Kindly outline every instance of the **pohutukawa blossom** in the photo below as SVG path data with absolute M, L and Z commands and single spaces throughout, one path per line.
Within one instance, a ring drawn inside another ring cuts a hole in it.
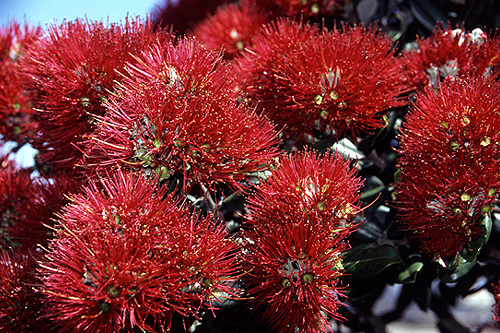
M 242 89 L 248 93 L 248 98 L 256 104 L 258 109 L 284 129 L 286 133 L 299 139 L 312 134 L 315 129 L 333 132 L 340 138 L 348 132 L 355 136 L 362 132 L 368 131 L 385 126 L 384 116 L 391 107 L 402 105 L 402 100 L 398 97 L 404 90 L 404 85 L 399 58 L 394 57 L 391 40 L 373 28 L 353 27 L 345 27 L 331 31 L 324 30 L 320 32 L 317 28 L 285 20 L 281 20 L 260 30 L 253 39 L 253 46 L 236 59 L 241 71 Z
M 418 49 L 406 53 L 404 57 L 406 65 L 406 74 L 409 84 L 418 90 L 422 90 L 425 86 L 431 86 L 437 89 L 439 83 L 442 79 L 447 77 L 468 76 L 476 76 L 487 75 L 498 66 L 498 53 L 500 46 L 498 37 L 493 35 L 488 35 L 480 29 L 477 28 L 469 32 L 459 28 L 454 29 L 437 26 L 436 29 L 430 37 L 417 39 Z
M 361 209 L 358 204 L 359 196 L 359 191 L 362 185 L 362 180 L 355 175 L 355 170 L 350 168 L 348 162 L 343 160 L 340 156 L 334 154 L 322 156 L 312 150 L 306 152 L 296 153 L 280 159 L 277 167 L 266 181 L 261 183 L 254 194 L 248 199 L 249 207 L 248 221 L 255 225 L 268 224 L 271 229 L 280 221 L 286 224 L 297 219 L 305 219 L 314 224 L 320 224 L 333 230 L 340 228 L 349 228 L 349 222 Z
M 220 299 L 219 293 L 231 294 L 230 283 L 234 280 L 236 266 L 232 256 L 236 248 L 235 243 L 226 237 L 225 227 L 214 223 L 210 218 L 202 218 L 190 214 L 188 208 L 178 205 L 163 187 L 157 190 L 156 184 L 140 176 L 118 172 L 97 183 L 91 182 L 80 194 L 72 196 L 72 203 L 64 208 L 55 229 L 56 233 L 41 264 L 43 291 L 47 298 L 47 314 L 62 331 L 81 332 L 113 332 L 137 328 L 146 331 L 169 329 L 172 315 L 176 313 L 196 316 L 199 309 L 211 309 L 211 301 Z
M 172 27 L 177 34 L 181 36 L 189 32 L 199 22 L 204 20 L 209 14 L 213 14 L 215 12 L 219 5 L 230 2 L 229 0 L 213 0 L 209 1 L 203 0 L 162 0 L 162 4 L 158 5 L 153 12 L 154 20 L 158 25 Z
M 247 277 L 249 288 L 248 293 L 253 297 L 252 304 L 265 308 L 263 315 L 275 330 L 281 332 L 317 332 L 330 331 L 328 318 L 342 319 L 337 311 L 341 303 L 342 295 L 339 278 L 343 273 L 341 261 L 342 251 L 348 248 L 345 238 L 354 229 L 349 220 L 362 209 L 358 205 L 360 182 L 348 165 L 339 155 L 318 156 L 313 150 L 290 155 L 282 159 L 270 177 L 256 188 L 256 192 L 248 199 L 248 229 L 245 233 L 245 250 L 243 254 L 243 263 L 248 272 Z
M 12 61 L 16 61 L 42 34 L 42 29 L 39 27 L 33 27 L 27 24 L 21 26 L 17 21 L 12 21 L 6 26 L 0 28 L 0 60 L 10 59 Z
M 214 15 L 209 16 L 206 20 L 198 24 L 194 29 L 192 34 L 201 40 L 207 48 L 215 50 L 224 50 L 224 58 L 231 59 L 249 45 L 252 36 L 257 31 L 266 23 L 268 19 L 266 14 L 258 10 L 256 6 L 248 1 L 244 1 L 238 4 L 231 4 L 220 6 L 217 10 Z
M 137 64 L 127 67 L 128 78 L 120 85 L 120 91 L 106 103 L 109 112 L 99 121 L 98 129 L 88 141 L 89 150 L 87 164 L 103 168 L 114 167 L 116 163 L 151 174 L 159 174 L 162 180 L 175 174 L 182 175 L 184 180 L 183 189 L 188 190 L 194 183 L 210 187 L 219 182 L 238 188 L 250 173 L 266 168 L 270 159 L 279 154 L 275 146 L 278 140 L 271 124 L 264 118 L 258 116 L 244 105 L 239 104 L 231 68 L 222 61 L 218 53 L 206 49 L 192 40 L 183 40 L 177 44 L 157 45 L 137 60 Z
M 244 265 L 248 270 L 246 280 L 249 287 L 248 294 L 253 297 L 251 301 L 252 305 L 264 308 L 263 313 L 264 319 L 269 322 L 275 332 L 331 332 L 329 319 L 343 319 L 338 311 L 344 297 L 341 284 L 339 279 L 343 274 L 343 268 L 341 262 L 342 251 L 346 249 L 346 244 L 340 241 L 346 236 L 345 230 L 333 233 L 322 225 L 310 223 L 304 219 L 298 219 L 273 226 L 257 226 L 246 234 L 247 238 L 243 259 Z
M 35 108 L 40 109 L 39 116 L 43 124 L 43 136 L 34 144 L 45 159 L 59 166 L 72 168 L 80 156 L 79 144 L 83 135 L 93 130 L 96 115 L 104 115 L 105 109 L 101 104 L 114 89 L 115 83 L 122 77 L 117 74 L 127 62 L 132 60 L 134 55 L 146 49 L 153 41 L 169 39 L 169 34 L 164 30 L 157 31 L 149 21 L 128 20 L 123 24 L 111 24 L 107 25 L 97 21 L 92 22 L 79 20 L 49 26 L 47 33 L 21 60 L 21 66 L 28 80 L 28 89 L 35 94 Z
M 14 232 L 24 224 L 25 220 L 29 218 L 27 211 L 31 201 L 38 193 L 38 189 L 31 177 L 28 171 L 20 168 L 13 162 L 3 158 L 0 165 L 0 215 L 1 219 L 0 236 L 0 248 L 14 248 L 25 247 L 19 241 L 17 237 L 13 236 L 12 232 Z
M 19 58 L 27 49 L 41 34 L 41 29 L 37 27 L 33 28 L 27 25 L 22 27 L 16 22 L 12 22 L 7 26 L 0 29 L 0 117 L 0 132 L 4 141 L 12 140 L 20 143 L 24 143 L 36 135 L 38 123 L 34 118 L 35 111 L 32 108 L 32 96 L 24 89 L 23 85 L 25 78 L 20 74 Z
M 51 227 L 54 223 L 55 214 L 68 202 L 67 196 L 78 192 L 80 185 L 84 182 L 81 178 L 70 172 L 62 172 L 60 173 L 52 173 L 50 177 L 39 176 L 32 181 L 32 185 L 37 191 L 35 196 L 29 198 L 29 204 L 24 203 L 19 209 L 22 209 L 25 213 L 23 220 L 8 229 L 9 234 L 12 240 L 18 243 L 23 247 L 27 249 L 39 249 L 45 247 L 52 235 L 52 231 Z
M 48 323 L 41 313 L 42 303 L 42 296 L 40 292 L 35 289 L 39 284 L 36 275 L 36 269 L 37 265 L 34 258 L 28 254 L 15 251 L 2 249 L 0 252 L 0 331 L 5 332 L 48 332 Z
M 9 60 L 0 61 L 0 133 L 5 141 L 9 140 L 23 143 L 34 137 L 38 127 L 38 123 L 34 119 L 35 112 L 32 108 L 32 99 L 29 93 L 24 90 L 22 86 L 22 80 L 18 71 L 19 69 L 18 65 Z
M 489 214 L 498 198 L 498 192 L 500 185 L 500 177 L 498 173 L 500 152 L 497 143 L 500 139 L 500 121 L 498 111 L 500 107 L 499 84 L 489 78 L 459 79 L 440 85 L 436 93 L 432 87 L 420 93 L 402 131 L 399 165 L 401 169 L 399 180 L 396 187 L 398 206 L 405 227 L 415 232 L 424 249 L 432 258 L 450 261 L 467 249 L 469 243 L 485 234 L 484 220 Z
M 29 170 L 20 168 L 13 162 L 6 159 L 0 162 L 0 216 L 1 220 L 0 231 L 1 248 L 13 248 L 23 253 L 35 251 L 41 245 L 45 245 L 52 232 L 48 226 L 53 224 L 54 213 L 60 209 L 67 201 L 64 196 L 71 192 L 75 192 L 80 184 L 79 180 L 72 178 L 69 173 L 64 175 L 54 175 L 49 179 L 41 177 L 32 178 Z
M 337 0 L 277 0 L 272 1 L 280 8 L 282 9 L 287 16 L 291 17 L 295 17 L 299 15 L 314 16 L 330 16 L 337 15 L 343 12 L 345 7 L 351 1 Z

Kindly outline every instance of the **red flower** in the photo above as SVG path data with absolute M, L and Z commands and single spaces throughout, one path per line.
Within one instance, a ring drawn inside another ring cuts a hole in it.
M 406 53 L 404 57 L 406 65 L 406 74 L 409 84 L 419 90 L 423 90 L 424 87 L 429 86 L 437 88 L 439 83 L 442 79 L 447 77 L 488 75 L 494 67 L 498 66 L 498 52 L 500 48 L 500 43 L 498 37 L 493 36 L 489 36 L 480 29 L 475 29 L 470 33 L 458 28 L 454 30 L 444 27 L 438 26 L 429 38 L 421 38 L 417 39 L 418 49 Z
M 401 169 L 399 180 L 396 187 L 397 197 L 401 214 L 400 218 L 407 228 L 413 230 L 422 244 L 425 251 L 435 259 L 452 260 L 466 249 L 469 242 L 484 235 L 485 231 L 483 220 L 489 213 L 497 199 L 500 185 L 500 177 L 498 173 L 500 152 L 497 143 L 500 139 L 500 120 L 498 111 L 500 107 L 499 84 L 487 78 L 465 80 L 458 79 L 441 85 L 436 93 L 430 88 L 418 95 L 413 109 L 408 116 L 402 132 L 399 165 Z
M 72 178 L 70 174 L 60 175 L 53 175 L 50 179 L 41 177 L 37 178 L 32 178 L 29 171 L 18 167 L 11 161 L 6 159 L 0 162 L 0 215 L 1 219 L 0 234 L 1 248 L 14 248 L 24 253 L 34 251 L 47 243 L 50 233 L 49 227 L 53 224 L 54 213 L 60 209 L 67 201 L 64 196 L 77 190 L 80 184 L 79 180 Z
M 52 173 L 50 178 L 41 176 L 33 180 L 32 185 L 37 191 L 35 196 L 29 198 L 29 202 L 20 207 L 25 213 L 25 217 L 21 223 L 18 223 L 8 230 L 12 238 L 26 248 L 35 249 L 44 248 L 52 235 L 52 228 L 56 214 L 62 207 L 68 203 L 68 195 L 78 192 L 79 188 L 83 181 L 73 173 L 70 172 Z
M 343 12 L 345 7 L 351 1 L 335 0 L 315 0 L 311 1 L 295 0 L 273 0 L 279 8 L 283 10 L 286 15 L 290 17 L 295 17 L 304 14 L 307 16 L 330 16 L 337 15 Z
M 210 15 L 207 19 L 197 25 L 193 31 L 193 35 L 200 39 L 204 43 L 207 48 L 215 50 L 224 50 L 224 58 L 231 59 L 248 46 L 253 35 L 268 20 L 267 16 L 247 0 L 239 4 L 231 4 L 220 6 L 217 10 L 214 15 Z
M 332 331 L 328 322 L 328 318 L 343 319 L 338 312 L 343 297 L 340 279 L 342 275 L 341 252 L 346 249 L 346 244 L 340 241 L 346 236 L 345 231 L 332 233 L 330 229 L 318 224 L 314 224 L 300 217 L 275 226 L 257 226 L 246 234 L 247 240 L 245 247 L 246 253 L 243 258 L 245 267 L 249 270 L 246 277 L 249 288 L 248 292 L 252 297 L 251 304 L 264 307 L 263 316 L 271 325 L 275 332 L 319 332 Z
M 0 133 L 5 141 L 11 140 L 22 144 L 35 136 L 38 128 L 38 123 L 34 118 L 35 111 L 32 108 L 32 96 L 25 90 L 23 86 L 25 79 L 20 72 L 20 68 L 18 59 L 27 49 L 41 34 L 41 28 L 31 28 L 26 24 L 22 30 L 18 22 L 14 22 L 5 27 L 0 30 Z
M 360 178 L 355 176 L 355 170 L 349 168 L 348 162 L 337 155 L 329 155 L 321 156 L 313 151 L 292 154 L 280 160 L 277 168 L 268 179 L 260 184 L 256 192 L 248 199 L 249 209 L 248 221 L 255 225 L 268 224 L 271 228 L 281 221 L 286 224 L 301 217 L 314 224 L 320 224 L 332 229 L 348 227 L 348 221 L 361 210 L 357 203 L 362 182 Z
M 3 158 L 0 165 L 0 215 L 1 219 L 0 234 L 1 247 L 5 249 L 10 248 L 24 248 L 27 244 L 22 243 L 19 238 L 12 234 L 22 227 L 24 223 L 29 217 L 27 213 L 27 207 L 29 207 L 33 198 L 38 195 L 38 189 L 31 178 L 28 171 L 17 167 L 13 162 Z M 32 234 L 33 238 L 37 235 Z
M 47 298 L 47 314 L 61 330 L 75 332 L 112 332 L 136 329 L 168 331 L 173 313 L 196 316 L 199 308 L 211 308 L 210 301 L 219 298 L 219 293 L 231 293 L 229 286 L 236 267 L 231 255 L 237 247 L 226 235 L 224 226 L 216 226 L 210 218 L 202 219 L 189 213 L 187 208 L 177 206 L 172 196 L 166 194 L 166 187 L 155 191 L 155 184 L 141 177 L 121 172 L 100 180 L 100 184 L 93 182 L 78 195 L 71 197 L 72 203 L 64 208 L 57 226 L 55 237 L 41 266 L 43 290 Z
M 361 210 L 358 205 L 360 182 L 339 155 L 328 155 L 321 157 L 310 151 L 290 155 L 282 159 L 278 167 L 267 180 L 258 186 L 255 194 L 248 199 L 249 213 L 247 219 L 249 229 L 245 234 L 246 241 L 243 262 L 246 269 L 249 288 L 248 293 L 253 297 L 252 303 L 265 308 L 263 315 L 271 324 L 274 330 L 281 332 L 317 332 L 329 330 L 328 318 L 342 319 L 337 311 L 340 305 L 342 296 L 339 278 L 342 274 L 341 254 L 348 246 L 344 239 L 354 229 L 350 224 L 351 218 Z
M 147 174 L 156 173 L 163 179 L 175 174 L 184 176 L 183 190 L 188 190 L 194 183 L 210 187 L 215 183 L 224 183 L 237 188 L 241 187 L 240 181 L 246 180 L 250 173 L 266 168 L 269 160 L 279 154 L 274 146 L 278 142 L 272 127 L 265 119 L 238 103 L 231 68 L 222 61 L 217 53 L 207 50 L 191 40 L 183 40 L 178 45 L 168 44 L 163 47 L 156 46 L 142 56 L 137 65 L 130 65 L 127 70 L 129 77 L 121 86 L 120 92 L 106 104 L 109 110 L 99 123 L 99 128 L 88 142 L 90 151 L 87 164 L 96 164 L 100 167 L 114 167 L 115 163 L 142 170 Z
M 12 21 L 6 26 L 0 28 L 0 61 L 7 60 L 15 61 L 42 35 L 42 29 L 39 27 L 31 27 L 27 24 L 22 27 L 16 21 Z
M 212 0 L 208 1 L 204 0 L 162 0 L 163 4 L 156 7 L 153 14 L 154 18 L 154 21 L 163 26 L 172 27 L 178 35 L 182 36 L 187 33 L 199 22 L 205 19 L 207 16 L 215 11 L 219 5 L 229 2 L 229 0 Z
M 21 59 L 21 65 L 28 79 L 29 89 L 36 94 L 35 107 L 42 111 L 38 113 L 42 123 L 43 134 L 35 144 L 46 160 L 63 167 L 72 168 L 80 156 L 79 145 L 83 135 L 93 130 L 94 115 L 104 115 L 105 109 L 101 104 L 114 89 L 116 82 L 121 78 L 116 71 L 121 71 L 126 62 L 132 60 L 134 55 L 144 50 L 156 39 L 168 39 L 169 35 L 165 31 L 156 32 L 150 22 L 134 21 L 128 20 L 123 24 L 111 24 L 107 26 L 100 22 L 76 21 L 49 26 L 47 35 Z
M 280 126 L 284 126 L 287 133 L 298 138 L 312 134 L 314 129 L 322 131 L 330 131 L 341 137 L 349 130 L 353 135 L 385 126 L 384 116 L 389 108 L 403 104 L 398 98 L 404 87 L 398 59 L 393 56 L 392 43 L 388 38 L 371 29 L 356 27 L 337 30 L 319 32 L 315 27 L 282 20 L 261 30 L 253 40 L 253 46 L 238 59 L 242 80 L 242 88 L 256 104 L 257 108 Z
M 37 266 L 34 258 L 30 255 L 8 250 L 0 250 L 0 331 L 5 332 L 47 332 L 48 324 L 42 316 L 40 312 L 42 301 L 41 293 L 34 289 L 38 284 L 35 270 Z

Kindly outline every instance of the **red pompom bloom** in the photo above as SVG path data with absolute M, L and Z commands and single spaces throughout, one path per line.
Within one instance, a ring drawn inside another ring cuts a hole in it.
M 454 30 L 438 26 L 431 36 L 425 39 L 421 38 L 417 39 L 418 49 L 406 53 L 404 57 L 406 65 L 406 75 L 409 84 L 418 90 L 422 90 L 425 86 L 431 86 L 437 89 L 439 83 L 442 79 L 447 77 L 488 75 L 494 67 L 497 67 L 499 61 L 498 52 L 500 48 L 500 43 L 497 37 L 493 36 L 489 36 L 480 29 L 475 29 L 471 32 L 466 32 L 458 28 Z
M 269 122 L 238 103 L 231 68 L 223 62 L 217 53 L 208 50 L 191 40 L 183 40 L 176 45 L 154 46 L 149 53 L 144 53 L 137 65 L 130 65 L 127 69 L 129 76 L 121 86 L 120 92 L 106 104 L 109 110 L 106 116 L 100 121 L 98 129 L 89 141 L 89 158 L 87 164 L 96 164 L 100 167 L 114 167 L 116 163 L 142 170 L 147 174 L 158 173 L 161 180 L 175 174 L 183 176 L 185 191 L 195 183 L 210 187 L 215 183 L 224 183 L 237 188 L 241 186 L 239 182 L 246 179 L 250 173 L 266 168 L 270 159 L 279 153 L 274 146 L 278 140 Z
M 24 227 L 26 220 L 31 217 L 28 214 L 28 208 L 31 204 L 31 200 L 38 195 L 38 185 L 32 180 L 28 171 L 19 168 L 11 161 L 4 159 L 0 164 L 0 216 L 1 220 L 0 231 L 0 247 L 5 249 L 10 248 L 17 248 L 21 247 L 24 251 L 26 245 L 17 237 L 12 233 L 19 235 L 17 230 Z M 38 238 L 36 234 L 29 235 L 34 238 Z
M 2 61 L 8 59 L 15 62 L 42 34 L 42 29 L 39 27 L 31 27 L 27 24 L 22 27 L 15 20 L 6 26 L 0 28 L 0 60 Z
M 207 48 L 214 50 L 224 50 L 224 58 L 231 59 L 248 46 L 252 37 L 258 29 L 267 22 L 267 15 L 259 11 L 256 6 L 247 1 L 237 4 L 221 5 L 214 15 L 209 16 L 206 20 L 198 24 L 193 31 L 193 35 L 200 39 L 204 43 Z
M 104 115 L 105 109 L 101 104 L 114 89 L 117 80 L 121 78 L 117 72 L 122 70 L 126 62 L 132 60 L 134 55 L 144 50 L 154 41 L 161 39 L 168 39 L 169 35 L 163 31 L 157 32 L 149 21 L 127 21 L 123 24 L 111 24 L 107 26 L 100 22 L 89 22 L 77 20 L 59 25 L 53 25 L 48 28 L 47 36 L 41 39 L 21 60 L 21 66 L 28 79 L 29 89 L 35 93 L 35 108 L 40 109 L 39 116 L 42 122 L 43 134 L 35 146 L 47 160 L 62 167 L 72 168 L 81 155 L 78 147 L 83 135 L 93 130 L 94 115 Z
M 399 60 L 393 56 L 391 40 L 371 29 L 356 27 L 320 32 L 314 27 L 282 20 L 261 30 L 252 41 L 254 45 L 238 59 L 242 80 L 242 88 L 261 111 L 280 126 L 284 126 L 287 133 L 299 139 L 305 135 L 311 135 L 314 129 L 335 132 L 339 138 L 349 131 L 354 135 L 385 126 L 384 116 L 390 107 L 403 105 L 398 97 L 403 90 L 402 77 Z
M 218 6 L 225 3 L 230 2 L 230 0 L 162 0 L 163 3 L 156 7 L 154 13 L 154 21 L 163 26 L 171 26 L 179 36 L 187 33 L 199 22 L 205 19 L 209 14 L 214 13 Z
M 277 168 L 268 179 L 260 184 L 257 191 L 248 199 L 249 205 L 249 214 L 247 218 L 253 225 L 270 223 L 269 227 L 273 228 L 279 221 L 292 221 L 301 217 L 314 224 L 320 224 L 333 230 L 339 228 L 347 228 L 350 219 L 361 210 L 357 203 L 359 199 L 359 191 L 362 185 L 361 179 L 355 176 L 355 170 L 349 168 L 348 162 L 336 154 L 321 156 L 317 152 L 309 151 L 288 156 L 280 160 Z
M 5 332 L 19 332 L 23 333 L 36 332 L 48 332 L 48 324 L 40 312 L 42 305 L 42 294 L 34 289 L 39 284 L 36 275 L 36 263 L 34 258 L 30 255 L 14 251 L 0 249 L 0 331 Z
M 287 16 L 291 17 L 295 17 L 300 15 L 313 16 L 330 16 L 337 15 L 343 12 L 345 7 L 351 1 L 337 0 L 314 0 L 310 1 L 298 0 L 274 0 L 274 2 Z
M 23 253 L 33 251 L 46 243 L 51 233 L 49 227 L 53 222 L 54 213 L 60 209 L 66 202 L 65 195 L 76 190 L 81 182 L 68 175 L 54 175 L 51 179 L 39 178 L 32 178 L 29 171 L 18 167 L 12 162 L 6 159 L 0 162 L 0 216 L 1 220 L 0 231 L 0 248 L 16 248 Z
M 35 112 L 32 108 L 32 96 L 25 90 L 23 86 L 25 78 L 21 76 L 19 63 L 18 59 L 27 49 L 41 34 L 41 28 L 32 28 L 27 25 L 22 29 L 16 21 L 5 27 L 0 29 L 0 134 L 5 141 L 10 140 L 15 141 L 22 144 L 35 136 L 39 124 L 34 119 Z
M 453 262 L 456 256 L 466 250 L 469 243 L 485 234 L 484 220 L 488 215 L 497 199 L 500 182 L 498 171 L 500 167 L 500 151 L 497 144 L 500 139 L 500 119 L 498 110 L 500 109 L 500 86 L 492 80 L 481 78 L 473 80 L 455 80 L 441 85 L 436 93 L 430 88 L 418 95 L 414 108 L 408 116 L 406 124 L 402 130 L 399 166 L 401 173 L 396 188 L 401 217 L 407 228 L 415 232 L 425 251 L 433 258 Z
M 245 233 L 246 239 L 243 261 L 248 273 L 249 294 L 254 297 L 252 302 L 258 306 L 264 306 L 264 316 L 277 332 L 317 332 L 330 330 L 327 318 L 341 318 L 337 311 L 341 303 L 340 278 L 342 274 L 341 253 L 348 246 L 344 239 L 352 230 L 349 220 L 361 210 L 358 205 L 360 182 L 349 169 L 348 164 L 337 155 L 318 156 L 313 152 L 303 152 L 291 155 L 282 159 L 278 167 L 267 180 L 258 186 L 255 194 L 249 198 L 249 214 L 246 221 L 250 223 L 250 230 Z
M 100 181 L 100 185 L 93 183 L 83 189 L 83 193 L 72 197 L 72 203 L 64 208 L 55 235 L 45 259 L 41 264 L 43 291 L 47 298 L 47 314 L 61 330 L 73 332 L 112 332 L 135 329 L 168 331 L 173 313 L 196 316 L 199 308 L 211 308 L 210 301 L 217 298 L 218 292 L 231 293 L 229 285 L 234 278 L 235 266 L 232 254 L 236 249 L 236 244 L 227 238 L 224 226 L 216 226 L 210 218 L 203 219 L 190 215 L 188 209 L 176 205 L 171 195 L 166 195 L 166 188 L 155 190 L 155 184 L 140 176 L 118 173 Z
M 337 232 L 332 235 L 331 231 L 323 226 L 311 224 L 307 220 L 298 218 L 276 226 L 259 226 L 247 233 L 247 242 L 245 246 L 244 264 L 248 271 L 246 278 L 249 286 L 248 292 L 253 298 L 251 302 L 255 305 L 264 307 L 263 316 L 271 325 L 275 332 L 320 332 L 331 331 L 328 318 L 343 319 L 338 312 L 343 295 L 339 279 L 342 275 L 341 252 L 346 249 L 346 245 L 340 241 L 346 236 L 345 232 Z
M 25 216 L 21 223 L 18 223 L 10 228 L 9 232 L 12 239 L 26 248 L 31 249 L 37 249 L 44 248 L 52 235 L 52 231 L 51 227 L 54 223 L 55 214 L 65 205 L 68 203 L 68 195 L 78 192 L 79 188 L 83 181 L 73 173 L 69 172 L 63 172 L 59 173 L 52 173 L 50 177 L 40 177 L 33 179 L 32 184 L 37 192 L 35 196 L 31 197 L 28 204 L 25 203 L 22 208 L 25 212 Z

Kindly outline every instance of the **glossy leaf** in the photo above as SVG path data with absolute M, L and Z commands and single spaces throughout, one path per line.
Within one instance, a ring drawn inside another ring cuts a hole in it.
M 384 245 L 376 248 L 354 249 L 345 252 L 342 263 L 346 273 L 351 275 L 354 279 L 361 279 L 374 276 L 382 272 L 389 267 L 393 265 L 398 264 L 402 261 L 397 250 L 391 246 L 387 245 Z
M 424 265 L 424 263 L 420 261 L 419 261 L 412 263 L 409 267 L 398 274 L 397 278 L 398 282 L 403 283 L 414 283 L 416 279 L 419 272 L 423 269 Z
M 411 11 L 417 20 L 430 31 L 433 30 L 437 22 L 446 22 L 448 19 L 447 15 L 432 1 L 426 0 L 409 0 Z

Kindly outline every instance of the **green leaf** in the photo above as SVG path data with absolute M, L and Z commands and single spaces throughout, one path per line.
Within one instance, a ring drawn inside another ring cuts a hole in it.
M 441 22 L 445 22 L 449 21 L 449 17 L 431 0 L 409 0 L 410 8 L 412 13 L 418 21 L 430 31 L 433 31 L 436 23 Z
M 453 270 L 447 269 L 439 264 L 438 269 L 438 276 L 440 280 L 446 283 L 453 283 L 457 281 L 468 273 L 476 264 L 476 260 L 472 261 L 468 261 L 463 258 L 458 254 L 458 262 L 456 266 Z
M 397 278 L 398 282 L 404 284 L 409 283 L 413 283 L 415 282 L 419 272 L 423 269 L 424 265 L 424 263 L 419 261 L 413 263 L 407 268 L 398 274 Z
M 398 265 L 397 270 L 394 274 L 395 279 L 394 279 L 393 283 L 411 284 L 415 283 L 420 274 L 424 271 L 425 261 L 418 249 L 411 247 L 413 246 L 405 245 L 403 246 L 399 246 L 398 250 L 402 261 L 400 265 Z
M 226 211 L 234 211 L 244 208 L 245 198 L 237 193 L 234 193 L 225 198 L 221 204 L 221 209 L 225 210 Z
M 358 230 L 353 233 L 353 237 L 360 241 L 367 242 L 371 242 L 375 241 L 381 237 L 383 236 L 383 232 L 379 226 L 374 222 L 370 220 L 366 220 L 361 226 Z
M 361 279 L 374 276 L 382 272 L 390 266 L 401 263 L 401 259 L 397 250 L 391 246 L 387 245 L 384 245 L 376 248 L 352 249 L 345 252 L 342 260 L 342 264 L 346 273 L 351 275 L 355 279 Z

